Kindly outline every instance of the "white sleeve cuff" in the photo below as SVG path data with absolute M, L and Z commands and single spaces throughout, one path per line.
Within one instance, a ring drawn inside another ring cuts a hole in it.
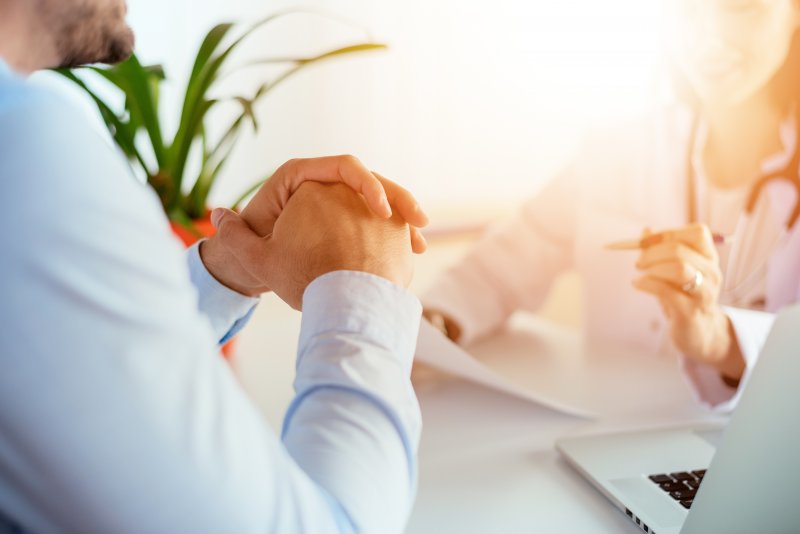
M 190 278 L 198 293 L 198 307 L 201 313 L 208 317 L 217 340 L 221 343 L 225 342 L 244 326 L 258 303 L 260 299 L 255 297 L 247 297 L 227 287 L 215 279 L 208 271 L 202 261 L 199 251 L 200 241 L 187 249 L 187 256 Z
M 693 389 L 699 403 L 716 412 L 724 413 L 732 411 L 737 404 L 774 322 L 774 314 L 764 312 L 728 307 L 724 307 L 724 311 L 731 321 L 746 366 L 738 387 L 735 389 L 725 384 L 719 373 L 714 367 L 691 360 L 681 354 L 681 365 Z
M 422 308 L 418 299 L 410 292 L 380 277 L 368 273 L 352 271 L 336 271 L 320 276 L 307 287 L 303 296 L 303 310 L 299 349 L 301 357 L 298 361 L 298 368 L 302 365 L 303 349 L 313 337 L 327 333 L 356 333 L 361 339 L 384 348 L 396 356 L 410 372 L 418 334 Z

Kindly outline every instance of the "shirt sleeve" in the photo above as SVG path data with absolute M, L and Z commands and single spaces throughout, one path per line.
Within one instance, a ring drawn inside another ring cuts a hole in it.
M 243 328 L 248 322 L 260 299 L 243 295 L 223 285 L 210 274 L 202 261 L 199 251 L 200 241 L 187 249 L 187 260 L 190 278 L 198 293 L 198 308 L 209 320 L 215 335 L 221 344 L 226 342 Z
M 0 319 L 0 516 L 29 532 L 194 532 L 198 533 L 329 532 L 402 532 L 414 494 L 416 447 L 421 419 L 408 376 L 421 313 L 418 300 L 403 290 L 368 275 L 335 273 L 311 283 L 307 292 L 297 372 L 297 396 L 288 415 L 283 441 L 265 422 L 217 350 L 218 332 L 198 306 L 197 293 L 187 274 L 185 252 L 171 234 L 155 195 L 126 172 L 125 163 L 65 104 L 49 94 L 24 98 L 11 111 L 0 109 L 0 196 L 5 202 L 0 214 L 0 289 L 4 296 Z
M 396 532 L 410 512 L 416 485 L 416 456 L 421 430 L 421 416 L 410 378 L 422 308 L 415 296 L 383 279 L 365 273 L 337 272 L 320 277 L 305 291 L 295 387 L 297 394 L 286 415 L 283 431 L 284 443 L 299 465 L 306 467 L 312 478 L 355 514 L 351 518 L 358 532 Z M 375 466 L 382 466 L 380 478 L 375 476 Z M 346 439 L 335 439 L 337 427 Z
M 456 322 L 461 330 L 460 344 L 467 345 L 497 329 L 513 312 L 522 307 L 534 312 L 544 300 L 555 278 L 573 264 L 577 200 L 579 196 L 578 175 L 571 166 L 567 171 L 557 177 L 539 194 L 524 204 L 513 218 L 488 232 L 467 255 L 463 260 L 440 276 L 421 297 L 424 306 L 444 313 Z
M 747 383 L 774 322 L 775 315 L 771 313 L 728 307 L 724 309 L 732 324 L 745 364 L 745 370 L 737 388 L 733 388 L 724 382 L 718 370 L 712 366 L 694 361 L 683 355 L 680 356 L 681 366 L 698 402 L 702 405 L 716 412 L 725 413 L 734 410 Z

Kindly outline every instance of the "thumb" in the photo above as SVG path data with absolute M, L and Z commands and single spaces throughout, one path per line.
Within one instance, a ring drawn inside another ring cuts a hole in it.
M 265 260 L 266 245 L 270 236 L 260 237 L 239 214 L 231 210 L 223 208 L 215 208 L 211 214 L 211 221 L 216 229 L 218 237 L 230 254 L 237 258 L 245 269 L 257 277 Z

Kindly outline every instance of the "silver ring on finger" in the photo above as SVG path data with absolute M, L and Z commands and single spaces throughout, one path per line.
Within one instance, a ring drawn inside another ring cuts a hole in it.
M 693 278 L 687 282 L 681 287 L 682 291 L 690 295 L 696 294 L 700 289 L 704 282 L 704 277 L 703 273 L 699 270 L 695 270 Z

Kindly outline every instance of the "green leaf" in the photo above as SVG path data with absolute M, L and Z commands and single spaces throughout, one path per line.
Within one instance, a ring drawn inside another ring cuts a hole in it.
M 212 150 L 209 151 L 204 147 L 204 158 L 202 170 L 190 193 L 190 203 L 192 210 L 197 211 L 206 205 L 208 195 L 222 167 L 229 157 L 238 139 L 240 132 L 240 128 L 246 118 L 243 113 L 231 125 Z
M 254 105 L 275 86 L 284 81 L 295 73 L 312 64 L 341 55 L 386 49 L 386 45 L 377 43 L 363 43 L 334 49 L 312 57 L 295 59 L 296 66 L 290 69 L 271 82 L 261 85 L 251 100 L 240 96 L 234 99 L 244 106 L 242 113 L 236 118 L 218 143 L 209 155 L 209 161 L 218 160 L 211 165 L 211 170 L 205 169 L 193 187 L 190 194 L 192 210 L 200 213 L 204 208 L 213 183 L 222 167 L 229 157 L 238 134 L 244 120 L 251 118 L 255 130 L 257 125 L 254 109 Z
M 179 127 L 171 151 L 171 162 L 172 174 L 176 180 L 179 190 L 182 183 L 187 158 L 193 142 L 197 137 L 206 115 L 212 106 L 205 106 L 206 102 L 216 103 L 216 99 L 209 101 L 206 96 L 209 89 L 216 80 L 222 66 L 235 49 L 256 30 L 277 19 L 301 11 L 295 10 L 288 10 L 273 14 L 258 21 L 251 26 L 218 55 L 214 55 L 225 36 L 231 28 L 230 24 L 222 24 L 212 29 L 206 37 L 198 53 L 187 88 Z
M 99 111 L 110 133 L 121 150 L 131 159 L 136 160 L 146 175 L 150 175 L 150 169 L 138 150 L 135 145 L 135 129 L 125 122 L 93 91 L 72 70 L 66 69 L 59 69 L 55 71 L 77 85 L 93 100 Z
M 229 138 L 235 134 L 245 119 L 250 118 L 253 122 L 253 127 L 257 130 L 256 116 L 254 110 L 255 104 L 270 90 L 275 86 L 285 80 L 293 74 L 314 63 L 340 55 L 361 52 L 386 49 L 387 45 L 376 43 L 364 43 L 336 49 L 308 58 L 296 58 L 291 61 L 297 64 L 294 68 L 290 69 L 274 80 L 261 85 L 257 90 L 252 98 L 248 99 L 244 97 L 235 97 L 235 100 L 242 104 L 243 110 L 231 124 L 211 154 L 219 150 L 222 145 L 228 142 Z
M 187 86 L 187 90 L 191 86 L 193 82 L 199 78 L 200 74 L 226 35 L 233 27 L 233 23 L 223 23 L 215 26 L 206 35 L 196 56 Z
M 235 211 L 239 211 L 241 204 L 257 191 L 271 178 L 274 172 L 269 174 L 266 178 L 261 179 L 246 189 L 237 199 L 232 206 L 231 209 Z
M 208 63 L 224 38 L 234 25 L 230 23 L 223 23 L 215 26 L 207 33 L 197 53 L 187 85 L 178 130 L 170 148 L 169 163 L 172 173 L 177 183 L 177 189 L 180 190 L 187 158 L 194 140 L 199 133 L 198 123 L 202 126 L 205 113 L 210 109 L 205 98 L 208 87 L 202 87 L 204 77 Z
M 142 66 L 134 54 L 127 61 L 110 68 L 89 67 L 89 69 L 101 76 L 120 89 L 125 95 L 125 107 L 130 115 L 129 120 L 134 136 L 142 126 L 147 131 L 148 137 L 159 168 L 165 168 L 167 154 L 162 135 L 158 111 L 158 85 L 164 78 L 164 72 L 162 66 Z
M 253 126 L 254 132 L 258 132 L 258 121 L 256 116 L 254 112 L 254 100 L 239 96 L 233 98 L 243 107 L 242 116 L 248 118 Z
M 295 60 L 296 65 L 286 71 L 276 78 L 269 82 L 265 83 L 260 86 L 252 99 L 252 106 L 276 87 L 298 72 L 311 65 L 342 55 L 363 52 L 388 49 L 387 45 L 378 43 L 362 43 L 348 46 L 328 51 L 313 57 L 299 59 Z
M 199 239 L 205 237 L 196 227 L 191 218 L 183 211 L 179 209 L 173 209 L 167 212 L 168 218 L 172 221 L 178 224 L 194 235 Z
M 340 55 L 381 50 L 388 50 L 388 45 L 381 43 L 377 43 L 367 42 L 343 47 L 331 50 L 315 56 L 298 58 L 282 57 L 264 58 L 246 63 L 239 68 L 246 68 L 269 64 L 278 64 L 293 63 L 301 65 L 309 64 Z
M 210 161 L 202 170 L 189 195 L 189 214 L 193 217 L 198 217 L 204 213 L 207 205 L 207 199 L 211 189 L 218 175 L 232 154 L 235 145 L 232 141 L 228 146 L 223 154 L 215 161 Z
M 125 81 L 121 84 L 127 96 L 127 104 L 132 114 L 140 120 L 148 134 L 157 163 L 160 169 L 167 165 L 167 156 L 160 124 L 157 105 L 157 96 L 153 91 L 153 70 L 147 70 L 141 65 L 136 56 L 132 55 L 130 59 L 113 68 L 118 74 L 120 79 Z
M 129 61 L 114 68 L 90 68 L 123 92 L 125 97 L 125 114 L 116 113 L 97 95 L 90 91 L 82 81 L 71 73 L 72 78 L 95 102 L 109 130 L 122 150 L 142 167 L 151 183 L 157 183 L 165 210 L 174 221 L 193 212 L 203 215 L 208 195 L 221 170 L 231 155 L 243 125 L 251 121 L 255 130 L 259 128 L 254 106 L 268 92 L 304 67 L 334 56 L 379 49 L 386 46 L 375 43 L 365 43 L 337 49 L 313 57 L 275 58 L 253 63 L 254 65 L 285 60 L 293 66 L 270 82 L 261 85 L 251 98 L 240 96 L 231 98 L 240 104 L 242 109 L 216 144 L 210 144 L 205 127 L 205 120 L 208 114 L 221 100 L 209 98 L 209 90 L 219 80 L 222 71 L 232 54 L 253 32 L 282 17 L 299 13 L 326 14 L 308 10 L 287 10 L 266 17 L 249 26 L 229 43 L 225 43 L 234 25 L 227 23 L 217 25 L 208 32 L 197 52 L 186 88 L 177 130 L 172 142 L 165 142 L 159 119 L 159 88 L 166 75 L 160 66 L 143 66 L 134 55 Z M 200 174 L 188 195 L 181 192 L 188 159 L 194 153 L 193 148 L 198 139 L 202 145 Z M 139 131 L 146 131 L 159 168 L 149 169 L 136 142 Z
M 176 167 L 180 172 L 184 172 L 186 160 L 191 149 L 191 143 L 201 135 L 204 129 L 203 120 L 208 110 L 212 108 L 217 102 L 217 100 L 204 100 L 199 103 L 200 107 L 197 113 L 189 118 L 188 127 L 191 131 L 198 132 L 197 135 L 187 138 L 190 142 L 186 148 L 186 156 L 182 156 L 183 162 L 180 166 Z M 170 205 L 174 205 L 181 202 L 181 191 L 182 179 L 172 175 L 176 193 L 175 197 L 171 199 Z

